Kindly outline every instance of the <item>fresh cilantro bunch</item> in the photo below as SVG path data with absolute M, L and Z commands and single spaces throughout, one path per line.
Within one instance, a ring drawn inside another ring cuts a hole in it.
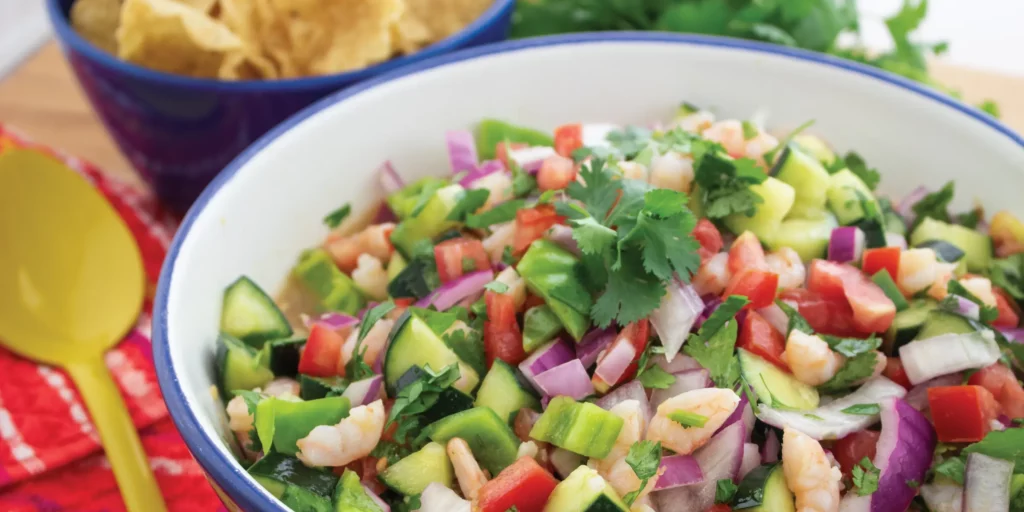
M 753 216 L 758 205 L 765 201 L 749 187 L 766 181 L 767 177 L 763 170 L 759 168 L 756 161 L 748 158 L 732 159 L 723 154 L 713 153 L 704 156 L 695 167 L 695 181 L 701 192 L 706 217 L 718 219 L 737 213 Z
M 397 422 L 398 426 L 393 436 L 395 440 L 401 443 L 405 443 L 410 434 L 417 432 L 424 426 L 420 415 L 436 404 L 442 392 L 453 385 L 461 377 L 457 364 L 452 364 L 435 373 L 428 367 L 424 368 L 424 373 L 420 378 L 404 387 L 399 391 L 391 410 L 387 423 L 386 428 Z

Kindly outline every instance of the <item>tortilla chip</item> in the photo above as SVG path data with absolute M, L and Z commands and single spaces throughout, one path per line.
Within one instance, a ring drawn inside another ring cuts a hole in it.
M 165 72 L 197 77 L 217 77 L 226 57 L 230 54 L 244 51 L 243 42 L 224 25 L 197 10 L 173 0 L 125 0 L 121 14 L 121 25 L 117 31 L 118 51 L 119 57 L 127 61 Z
M 405 0 L 408 9 L 414 18 L 418 19 L 427 27 L 431 34 L 431 40 L 435 42 L 450 36 L 460 31 L 478 18 L 493 4 L 493 0 Z
M 399 19 L 392 27 L 393 50 L 397 53 L 401 53 L 408 54 L 417 51 L 431 42 L 431 34 L 430 30 L 420 19 L 416 18 L 413 12 L 407 8 Z
M 210 13 L 213 7 L 217 2 L 217 0 L 174 0 L 204 13 Z
M 101 49 L 111 53 L 117 53 L 117 43 L 115 35 L 120 21 L 121 0 L 77 0 L 71 7 L 69 15 L 72 28 L 84 38 Z
M 272 79 L 280 77 L 280 73 L 276 65 L 264 55 L 259 36 L 259 23 L 255 3 L 251 0 L 217 0 L 217 10 L 220 21 L 242 40 L 245 50 L 231 56 L 221 67 L 220 77 L 230 79 L 240 79 L 239 77 L 255 72 L 258 78 Z
M 295 78 L 301 76 L 301 71 L 298 64 L 292 56 L 291 44 L 284 21 L 275 10 L 270 0 L 251 0 L 252 27 L 255 33 L 254 37 L 260 45 L 260 53 L 274 64 L 278 71 L 281 78 Z

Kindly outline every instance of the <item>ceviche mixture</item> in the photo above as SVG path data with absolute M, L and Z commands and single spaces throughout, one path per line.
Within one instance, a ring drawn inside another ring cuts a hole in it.
M 407 184 L 387 162 L 379 172 L 386 197 L 370 226 L 350 218 L 347 204 L 323 219 L 330 231 L 321 246 L 303 252 L 278 302 L 243 275 L 224 293 L 217 366 L 227 419 L 250 475 L 295 511 L 556 512 L 723 512 L 733 510 L 776 512 L 1024 511 L 1024 392 L 1018 378 L 1024 351 L 1019 305 L 1024 298 L 1024 224 L 1005 211 L 987 221 L 982 210 L 950 212 L 954 183 L 932 191 L 921 188 L 896 203 L 874 192 L 881 176 L 854 153 L 838 157 L 822 140 L 795 130 L 779 140 L 755 121 L 721 120 L 687 103 L 670 123 L 649 127 L 567 124 L 550 134 L 493 120 L 482 121 L 476 132 L 447 132 L 451 171 Z

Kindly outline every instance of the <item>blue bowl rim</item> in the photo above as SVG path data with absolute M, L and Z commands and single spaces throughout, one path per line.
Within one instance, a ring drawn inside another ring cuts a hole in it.
M 495 26 L 514 6 L 516 0 L 497 0 L 480 16 L 461 30 L 450 36 L 410 54 L 397 57 L 365 68 L 330 75 L 272 80 L 246 80 L 232 81 L 190 77 L 158 71 L 124 61 L 92 44 L 81 36 L 71 27 L 68 13 L 62 8 L 62 0 L 47 0 L 47 10 L 58 40 L 74 52 L 85 55 L 89 60 L 123 75 L 128 75 L 136 79 L 161 83 L 167 86 L 177 87 L 200 88 L 216 91 L 253 92 L 287 92 L 339 87 L 385 73 L 401 67 L 457 50 Z
M 201 429 L 198 417 L 189 407 L 172 365 L 167 336 L 166 309 L 170 283 L 179 251 L 195 220 L 214 196 L 253 158 L 276 139 L 308 118 L 331 106 L 387 82 L 437 67 L 487 56 L 535 48 L 568 44 L 622 42 L 647 42 L 719 47 L 784 56 L 840 69 L 869 77 L 912 92 L 958 111 L 1007 137 L 1024 149 L 1024 138 L 983 111 L 967 105 L 939 91 L 882 70 L 839 58 L 804 50 L 745 40 L 700 35 L 647 32 L 605 32 L 549 36 L 502 42 L 463 50 L 424 61 L 355 85 L 326 97 L 289 118 L 262 137 L 228 165 L 205 189 L 187 214 L 171 244 L 160 275 L 153 313 L 154 358 L 159 384 L 172 417 L 188 447 L 206 471 L 228 495 L 246 510 L 269 510 L 288 512 L 287 508 L 267 502 L 259 485 L 233 466 L 232 460 L 217 449 L 218 439 Z M 233 479 L 237 479 L 238 485 L 225 485 Z

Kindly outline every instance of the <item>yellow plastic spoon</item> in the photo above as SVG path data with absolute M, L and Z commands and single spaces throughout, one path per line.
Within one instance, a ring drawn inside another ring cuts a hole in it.
M 118 342 L 134 324 L 142 306 L 144 279 L 139 250 L 125 224 L 99 193 L 79 175 L 49 157 L 29 150 L 12 150 L 0 155 L 0 341 L 20 355 L 66 369 L 79 389 L 98 431 L 129 512 L 163 512 L 166 508 L 133 423 L 104 362 L 104 353 Z

